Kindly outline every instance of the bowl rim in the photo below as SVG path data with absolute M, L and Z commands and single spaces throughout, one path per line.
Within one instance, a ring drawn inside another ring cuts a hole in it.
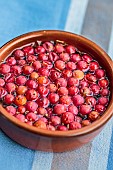
M 38 129 L 37 127 L 31 126 L 20 121 L 16 118 L 8 113 L 2 106 L 2 104 L 0 104 L 0 113 L 4 118 L 8 120 L 15 125 L 18 126 L 18 127 L 31 132 L 38 135 L 56 137 L 72 137 L 79 136 L 91 133 L 93 131 L 97 130 L 103 126 L 113 115 L 113 90 L 112 92 L 112 96 L 106 111 L 105 112 L 101 117 L 90 125 L 85 127 L 82 127 L 81 129 L 65 131 L 52 131 L 44 129 Z M 23 34 L 9 41 L 0 48 L 0 56 L 12 46 L 17 43 L 35 37 L 39 37 L 44 35 L 48 36 L 49 35 L 60 34 L 68 36 L 75 38 L 79 41 L 83 41 L 83 42 L 88 44 L 96 50 L 103 56 L 105 57 L 112 71 L 112 76 L 113 74 L 113 64 L 111 59 L 108 55 L 102 48 L 92 41 L 84 37 L 84 36 L 69 32 L 60 30 L 38 30 L 40 31 L 35 31 Z M 2 127 L 1 128 L 2 130 Z

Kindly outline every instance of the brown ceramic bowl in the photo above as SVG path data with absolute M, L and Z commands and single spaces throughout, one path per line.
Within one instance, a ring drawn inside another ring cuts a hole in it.
M 109 105 L 108 105 L 107 109 L 101 118 L 96 121 L 90 125 L 86 127 L 84 127 L 78 130 L 62 131 L 51 131 L 40 129 L 35 128 L 37 127 L 33 127 L 21 122 L 14 117 L 8 114 L 6 110 L 2 107 L 2 103 L 0 106 L 0 128 L 11 138 L 18 143 L 26 147 L 33 149 L 45 151 L 61 152 L 73 149 L 80 147 L 85 144 L 92 140 L 103 128 L 104 126 L 112 116 L 113 114 L 113 66 L 112 61 L 109 57 L 101 48 L 91 41 L 79 35 L 73 34 L 68 32 L 58 31 L 48 30 L 50 31 L 40 31 L 28 33 L 18 37 L 12 40 L 3 46 L 0 50 L 0 61 L 2 61 L 7 56 L 15 49 L 27 44 L 31 43 L 37 40 L 45 41 L 54 40 L 59 40 L 67 42 L 69 44 L 75 45 L 79 50 L 87 53 L 94 57 L 105 69 L 110 82 L 110 90 L 111 92 Z

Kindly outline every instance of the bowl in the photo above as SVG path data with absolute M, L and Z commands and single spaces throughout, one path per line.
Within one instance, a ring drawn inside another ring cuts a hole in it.
M 105 125 L 113 115 L 113 66 L 112 61 L 108 55 L 107 56 L 106 52 L 93 42 L 89 40 L 82 36 L 67 32 L 63 31 L 53 30 L 43 30 L 41 31 L 31 32 L 20 36 L 16 38 L 15 38 L 4 45 L 0 48 L 0 62 L 6 58 L 14 49 L 21 47 L 27 44 L 29 44 L 38 40 L 41 41 L 59 40 L 64 41 L 69 44 L 76 46 L 79 50 L 85 52 L 94 57 L 101 65 L 106 71 L 110 84 L 110 93 L 111 91 L 109 104 L 104 114 L 97 120 L 90 125 L 82 128 L 81 129 L 65 131 L 51 131 L 42 129 L 38 129 L 35 127 L 26 124 L 19 121 L 19 120 L 12 116 L 8 114 L 6 110 L 2 107 L 2 104 L 0 104 L 0 128 L 12 139 L 18 143 L 28 148 L 36 150 L 55 152 L 62 152 L 78 148 L 85 144 L 89 142 L 103 129 Z

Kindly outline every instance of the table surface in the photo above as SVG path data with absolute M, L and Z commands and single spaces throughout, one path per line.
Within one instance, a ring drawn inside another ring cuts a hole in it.
M 8 41 L 13 38 L 21 34 L 32 31 L 36 30 L 47 29 L 57 29 L 64 30 L 83 35 L 92 40 L 102 47 L 110 56 L 113 60 L 113 0 L 56 0 L 58 1 L 50 0 L 22 0 L 11 0 L 3 1 L 5 0 L 0 0 L 0 46 L 1 46 Z M 38 151 L 34 151 L 23 147 L 13 141 L 7 137 L 4 133 L 0 131 L 0 170 L 65 170 L 113 170 L 113 124 L 111 119 L 104 129 L 93 141 L 79 149 L 68 152 L 62 153 L 47 153 Z

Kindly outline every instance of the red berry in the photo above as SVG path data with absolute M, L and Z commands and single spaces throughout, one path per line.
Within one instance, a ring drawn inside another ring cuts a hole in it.
M 64 112 L 62 115 L 62 123 L 67 124 L 68 124 L 74 121 L 74 114 L 70 112 Z
M 37 46 L 35 49 L 35 53 L 38 54 L 45 53 L 45 51 L 46 51 L 44 47 L 40 46 Z
M 25 86 L 18 86 L 16 90 L 17 93 L 21 95 L 25 94 L 27 90 L 27 87 Z
M 100 113 L 103 113 L 105 110 L 105 106 L 101 105 L 102 104 L 98 104 L 96 105 L 95 106 L 95 110 Z
M 26 110 L 26 107 L 21 105 L 22 106 L 18 106 L 17 111 L 18 112 L 21 114 L 25 114 Z
M 0 99 L 4 97 L 7 93 L 6 89 L 2 87 L 0 87 Z
M 78 122 L 73 121 L 73 123 L 72 121 L 69 125 L 69 129 L 72 130 L 80 129 L 82 127 L 80 123 Z
M 99 79 L 105 76 L 105 71 L 102 69 L 97 69 L 95 72 L 96 77 Z
M 64 62 L 61 60 L 57 60 L 55 63 L 55 68 L 59 70 L 63 70 L 65 67 L 65 62 Z
M 0 79 L 0 87 L 3 87 L 5 85 L 5 81 L 1 78 Z
M 32 73 L 34 69 L 33 68 L 32 66 L 26 65 L 24 66 L 23 67 L 23 73 L 26 75 L 28 75 Z
M 90 87 L 90 88 L 94 95 L 98 95 L 100 91 L 100 89 L 99 85 L 95 84 L 92 84 Z
M 5 87 L 7 91 L 7 92 L 11 93 L 15 91 L 16 87 L 17 86 L 13 83 L 7 83 Z
M 73 77 L 72 77 L 70 78 L 69 78 L 67 82 L 68 84 L 68 86 L 78 86 L 79 84 L 79 80 Z
M 34 70 L 38 71 L 39 68 L 41 68 L 41 64 L 40 61 L 34 61 L 32 65 L 34 68 Z
M 22 59 L 18 60 L 17 59 L 17 64 L 21 66 L 26 65 L 26 60 Z
M 30 89 L 26 92 L 26 96 L 27 100 L 36 100 L 38 98 L 38 94 L 34 89 Z
M 13 83 L 15 81 L 15 77 L 13 73 L 7 73 L 4 78 L 5 82 L 9 83 Z
M 79 110 L 82 115 L 85 115 L 90 113 L 91 111 L 91 107 L 92 106 L 88 105 L 82 104 L 84 105 L 81 105 Z
M 38 91 L 39 93 L 42 97 L 46 97 L 48 95 L 49 91 L 49 89 L 44 86 L 39 85 L 41 86 L 38 87 Z
M 98 81 L 98 85 L 102 88 L 106 88 L 107 87 L 109 83 L 107 79 L 102 79 Z
M 37 60 L 37 57 L 34 55 L 29 55 L 26 60 L 27 60 L 28 63 L 32 63 L 32 62 Z
M 89 68 L 88 63 L 85 61 L 82 60 L 77 63 L 77 68 L 78 70 L 82 70 L 84 72 L 88 70 Z
M 54 62 L 59 59 L 59 56 L 54 52 L 50 52 L 48 56 L 49 60 L 52 62 Z
M 48 59 L 48 55 L 46 53 L 42 53 L 38 55 L 38 59 L 41 61 L 47 61 Z
M 0 67 L 0 73 L 2 74 L 6 74 L 10 72 L 10 66 L 7 64 L 1 64 Z
M 60 98 L 60 103 L 68 106 L 69 105 L 72 103 L 71 97 L 67 95 L 63 96 Z
M 14 51 L 13 54 L 16 60 L 22 59 L 24 56 L 24 52 L 20 49 L 18 49 Z
M 56 83 L 55 83 L 57 87 L 66 87 L 67 86 L 67 82 L 66 79 L 62 78 L 58 78 L 56 81 Z
M 24 76 L 20 76 L 16 78 L 16 84 L 19 85 L 25 85 L 25 84 L 27 80 L 28 79 Z
M 79 114 L 78 113 L 78 108 L 76 106 L 72 105 L 71 104 L 68 108 L 68 111 L 74 114 L 75 115 Z
M 86 54 L 85 53 L 82 57 L 82 59 L 88 63 L 89 63 L 93 60 L 92 57 Z
M 4 101 L 6 104 L 12 104 L 14 100 L 14 96 L 11 94 L 7 94 L 6 96 L 5 94 Z
M 76 64 L 73 62 L 69 62 L 71 61 L 67 62 L 66 67 L 67 69 L 71 70 L 75 70 L 76 68 Z
M 54 47 L 52 43 L 50 42 L 46 42 L 42 44 L 44 45 L 43 46 L 46 51 L 49 52 L 53 51 Z
M 26 109 L 31 112 L 35 112 L 37 110 L 38 106 L 36 102 L 32 101 L 28 101 L 26 104 Z
M 16 114 L 16 108 L 13 106 L 7 106 L 6 109 L 8 113 L 9 111 L 9 114 L 14 115 Z
M 47 86 L 49 83 L 49 79 L 47 77 L 41 76 L 39 77 L 38 78 L 38 84 L 41 85 Z
M 61 60 L 65 62 L 69 61 L 70 57 L 68 53 L 61 53 L 59 57 L 60 57 Z
M 26 115 L 26 119 L 29 121 L 35 121 L 37 119 L 37 115 L 35 113 L 31 112 L 30 112 Z
M 39 68 L 39 70 L 38 71 L 41 76 L 47 76 L 48 77 L 50 73 L 48 69 L 46 68 Z
M 76 50 L 74 46 L 70 45 L 69 45 L 67 46 L 66 47 L 66 52 L 70 54 L 72 54 L 76 52 Z
M 59 95 L 55 93 L 50 93 L 48 96 L 48 98 L 51 104 L 54 104 L 58 102 L 59 100 Z
M 48 126 L 47 124 L 47 130 L 55 131 L 55 127 L 49 124 Z
M 34 54 L 34 49 L 31 45 L 29 46 L 25 46 L 23 49 L 25 55 Z
M 14 57 L 8 57 L 6 61 L 8 65 L 13 66 L 11 65 L 16 65 L 16 61 Z
M 36 81 L 34 80 L 29 80 L 31 79 L 27 80 L 26 85 L 27 86 L 32 89 L 36 89 L 38 85 Z
M 45 108 L 41 107 L 39 107 L 37 111 L 38 111 L 38 114 L 42 115 L 46 115 L 47 114 L 47 110 Z
M 58 94 L 61 95 L 68 95 L 68 89 L 65 87 L 60 87 L 58 90 Z
M 17 65 L 15 65 L 11 67 L 11 72 L 15 75 L 20 75 L 22 72 L 22 68 L 19 66 Z
M 67 69 L 65 69 L 64 71 L 63 69 L 62 75 L 63 77 L 67 79 L 67 78 L 72 77 L 72 71 Z
M 75 106 L 79 106 L 83 104 L 84 102 L 84 98 L 80 95 L 76 95 L 75 97 L 74 95 L 72 99 Z
M 46 123 L 45 122 L 41 120 L 37 120 L 34 124 L 34 126 L 35 126 L 40 129 L 46 129 L 47 127 L 46 128 Z
M 72 54 L 70 59 L 71 61 L 76 63 L 80 61 L 81 61 L 81 56 L 78 54 Z
M 103 96 L 108 96 L 110 92 L 107 88 L 103 88 L 105 89 L 101 89 L 100 94 Z
M 67 131 L 68 129 L 66 126 L 62 125 L 58 125 L 57 128 L 57 130 L 63 131 Z
M 91 62 L 89 67 L 90 71 L 94 71 L 98 69 L 99 67 L 99 63 L 97 61 L 93 61 Z
M 16 114 L 18 115 L 14 116 L 22 122 L 25 122 L 25 116 L 21 114 Z
M 48 107 L 50 103 L 48 99 L 49 98 L 44 97 L 46 98 L 39 98 L 37 101 L 38 105 L 41 107 L 47 108 Z
M 47 87 L 51 93 L 52 91 L 53 93 L 57 91 L 57 86 L 54 84 L 50 83 Z
M 66 111 L 66 107 L 62 104 L 56 104 L 54 108 L 54 113 L 58 115 L 60 115 Z
M 107 105 L 108 103 L 108 98 L 106 97 L 99 97 L 98 99 L 98 103 L 102 105 Z
M 65 50 L 62 44 L 56 44 L 55 47 L 55 52 L 60 53 L 64 52 Z
M 97 105 L 96 104 L 96 99 L 95 98 L 91 96 L 87 96 L 85 99 L 86 104 L 93 106 Z
M 18 106 L 23 105 L 25 105 L 27 101 L 26 97 L 23 95 L 20 95 L 16 96 L 15 100 L 15 104 Z
M 61 118 L 58 116 L 51 116 L 50 120 L 52 125 L 55 126 L 61 124 Z
M 78 94 L 79 92 L 79 88 L 75 86 L 72 86 L 68 88 L 69 95 L 73 96 Z

